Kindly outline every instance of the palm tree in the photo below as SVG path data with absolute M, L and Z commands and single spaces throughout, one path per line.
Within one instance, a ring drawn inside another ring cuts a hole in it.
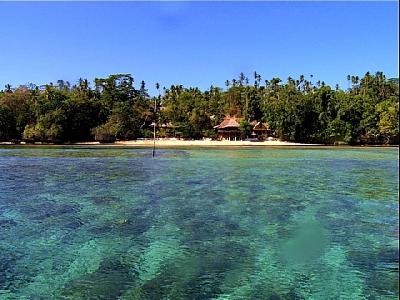
M 293 79 L 293 78 L 289 76 L 287 79 L 287 82 L 289 86 L 293 87 L 296 83 Z
M 140 84 L 140 92 L 142 97 L 145 97 L 146 91 L 145 86 L 145 82 L 143 79 Z
M 6 84 L 5 87 L 5 92 L 10 93 L 12 92 L 12 89 L 10 84 Z
M 159 88 L 160 90 L 160 84 L 157 82 L 155 86 L 156 86 L 156 88 L 160 95 L 160 93 Z
M 155 148 L 156 130 L 156 119 L 157 103 L 157 99 L 158 98 L 154 97 L 154 112 L 153 129 L 153 148 L 152 155 L 154 158 L 155 154 Z M 159 90 L 160 86 L 158 82 L 156 84 L 156 88 L 158 92 L 159 96 L 158 96 L 160 99 L 160 92 Z M 142 81 L 142 86 L 144 91 L 144 81 Z
M 78 87 L 81 88 L 83 81 L 82 77 L 81 79 L 80 77 L 78 80 Z
M 357 76 L 351 76 L 351 81 L 354 94 L 357 94 L 357 87 L 359 79 L 359 77 Z
M 368 89 L 368 85 L 370 78 L 370 72 L 367 72 L 364 77 L 364 79 L 360 80 L 364 83 L 363 86 L 363 96 L 365 96 L 366 92 Z
M 349 75 L 347 75 L 348 86 L 348 90 L 350 90 L 350 84 L 351 76 Z
M 257 84 L 257 86 L 259 86 L 261 81 L 261 75 L 259 74 L 257 74 L 257 80 L 256 78 Z
M 241 86 L 242 86 L 245 79 L 245 76 L 243 72 L 241 72 L 239 76 L 239 82 Z
M 259 76 L 256 71 L 253 72 L 254 80 L 254 86 L 257 87 L 258 87 L 258 80 Z
M 272 85 L 275 89 L 281 81 L 281 79 L 277 77 L 276 77 L 272 79 L 271 82 Z
M 160 85 L 157 81 L 156 85 L 155 85 L 158 92 L 159 105 L 161 105 L 161 101 L 160 103 L 161 99 L 160 86 Z
M 85 79 L 84 82 L 84 88 L 86 91 L 89 87 L 89 83 L 87 79 Z
M 63 90 L 65 86 L 64 80 L 57 80 L 57 85 L 60 90 Z
M 245 88 L 245 112 L 244 116 L 245 120 L 249 121 L 248 106 L 249 108 L 249 88 L 247 85 Z
M 304 83 L 304 90 L 307 94 L 308 93 L 311 91 L 311 82 L 307 80 L 305 80 Z

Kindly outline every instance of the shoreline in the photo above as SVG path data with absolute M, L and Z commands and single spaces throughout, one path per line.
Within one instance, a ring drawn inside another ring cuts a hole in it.
M 317 144 L 299 143 L 275 140 L 276 141 L 230 141 L 226 140 L 222 141 L 208 140 L 195 140 L 161 139 L 156 139 L 155 148 L 162 148 L 186 147 L 190 148 L 194 147 L 217 148 L 238 148 L 245 147 L 243 148 L 274 147 L 306 147 L 333 147 L 337 148 L 356 147 L 354 148 L 363 147 L 380 147 L 385 148 L 389 147 L 398 148 L 400 145 L 343 145 L 321 144 Z M 154 143 L 153 139 L 145 139 L 141 140 L 136 140 L 118 141 L 111 143 L 89 142 L 82 142 L 66 144 L 36 143 L 33 144 L 29 143 L 24 143 L 0 142 L 0 146 L 6 146 L 47 147 L 62 147 L 87 146 L 95 148 L 98 147 L 117 147 L 148 148 L 152 148 Z
M 168 139 L 163 139 L 156 139 L 155 144 L 156 147 L 195 147 L 239 147 L 243 146 L 247 147 L 274 146 L 330 146 L 325 144 L 313 144 L 299 143 L 275 140 L 273 141 L 233 141 L 225 140 L 221 141 L 211 140 L 190 140 Z M 102 143 L 94 141 L 92 142 L 82 142 L 61 144 L 53 143 L 45 143 L 41 142 L 33 143 L 26 143 L 0 142 L 0 146 L 72 146 L 100 146 L 105 147 L 109 146 L 114 147 L 114 146 L 139 147 L 153 147 L 154 143 L 153 139 L 139 139 L 137 140 L 117 141 L 110 143 Z
M 323 146 L 323 144 L 308 144 L 278 141 L 229 141 L 199 140 L 184 140 L 156 139 L 155 144 L 156 147 L 193 147 L 239 147 L 243 146 L 247 147 L 274 146 Z M 113 144 L 118 145 L 125 146 L 146 147 L 153 147 L 155 141 L 151 140 L 134 140 L 132 141 L 118 141 Z

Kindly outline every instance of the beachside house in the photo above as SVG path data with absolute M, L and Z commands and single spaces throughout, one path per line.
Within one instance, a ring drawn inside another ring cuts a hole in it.
M 214 128 L 217 132 L 219 141 L 220 140 L 235 140 L 240 139 L 240 131 L 239 129 L 240 125 L 237 119 L 233 117 L 226 117 L 223 121 L 223 122 L 218 125 L 214 126 Z
M 257 121 L 253 121 L 252 123 L 251 121 L 252 129 L 252 137 L 257 138 L 260 140 L 263 140 L 269 136 L 272 135 L 272 132 L 269 127 L 268 123 L 264 123 Z

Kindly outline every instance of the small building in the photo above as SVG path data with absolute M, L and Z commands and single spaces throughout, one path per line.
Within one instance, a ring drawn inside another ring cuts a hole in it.
M 258 138 L 259 140 L 263 140 L 273 133 L 272 132 L 269 127 L 268 123 L 264 123 L 256 121 L 252 121 L 254 122 L 251 122 L 252 128 L 252 136 Z
M 240 131 L 239 129 L 240 125 L 237 120 L 236 118 L 230 117 L 226 117 L 223 121 L 223 122 L 216 126 L 214 126 L 214 129 L 217 130 L 219 140 L 235 140 L 240 139 Z

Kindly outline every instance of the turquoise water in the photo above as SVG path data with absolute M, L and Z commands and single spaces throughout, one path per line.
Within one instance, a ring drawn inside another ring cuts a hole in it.
M 159 150 L 153 160 L 149 149 L 97 148 L 2 147 L 0 151 L 0 299 L 397 299 L 399 294 L 398 149 L 392 148 L 377 148 L 195 149 Z

